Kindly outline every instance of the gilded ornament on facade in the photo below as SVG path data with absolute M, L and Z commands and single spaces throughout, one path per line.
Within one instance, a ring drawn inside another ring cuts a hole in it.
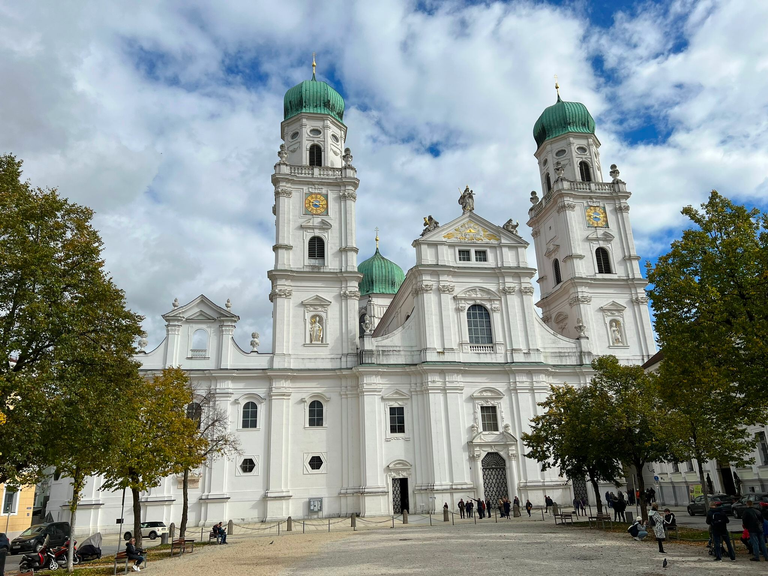
M 443 235 L 443 238 L 449 240 L 454 239 L 463 242 L 487 242 L 500 241 L 499 236 L 492 233 L 486 229 L 470 220 L 465 222 L 453 230 Z

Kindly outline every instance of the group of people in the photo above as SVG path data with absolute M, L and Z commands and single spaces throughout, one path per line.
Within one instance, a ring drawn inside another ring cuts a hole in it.
M 227 534 L 226 530 L 223 526 L 223 522 L 219 522 L 219 523 L 213 526 L 212 531 L 213 536 L 214 536 L 219 544 L 227 544 Z
M 743 530 L 741 539 L 752 556 L 751 561 L 759 561 L 761 553 L 768 562 L 768 550 L 765 543 L 768 538 L 768 519 L 754 505 L 753 501 L 747 500 L 747 507 L 742 514 L 742 526 Z M 722 502 L 711 502 L 707 516 L 706 523 L 710 526 L 712 547 L 715 561 L 721 561 L 724 543 L 727 547 L 727 553 L 731 560 L 735 562 L 735 554 L 728 529 L 729 518 L 722 508 Z
M 490 499 L 485 500 L 469 498 L 466 503 L 462 497 L 458 504 L 460 518 L 473 518 L 476 512 L 479 519 L 490 518 L 492 514 L 493 505 Z M 520 516 L 520 500 L 516 495 L 512 501 L 507 496 L 499 498 L 496 504 L 500 517 L 511 519 L 510 512 L 514 511 L 515 516 Z M 530 518 L 533 505 L 527 500 L 525 506 L 526 510 Z M 444 508 L 448 507 L 446 502 Z
M 667 507 L 664 511 L 664 516 L 659 511 L 659 507 L 658 503 L 653 503 L 648 518 L 648 523 L 654 532 L 654 535 L 658 543 L 659 553 L 665 553 L 663 545 L 666 538 L 667 530 L 676 526 L 676 519 L 674 514 Z M 648 536 L 648 529 L 642 521 L 642 517 L 637 517 L 627 531 L 635 540 L 641 541 Z

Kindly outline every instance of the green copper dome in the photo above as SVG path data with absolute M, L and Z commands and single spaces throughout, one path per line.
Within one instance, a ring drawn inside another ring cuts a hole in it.
M 380 253 L 377 246 L 375 254 L 370 258 L 364 261 L 358 265 L 358 271 L 364 275 L 359 284 L 359 288 L 361 295 L 373 294 L 396 294 L 405 277 L 403 270 L 395 263 L 383 257 Z
M 544 110 L 534 125 L 533 135 L 539 148 L 545 141 L 570 132 L 595 134 L 595 122 L 588 110 L 583 104 L 576 102 L 566 102 L 562 100 L 558 93 L 557 102 Z
M 342 96 L 325 82 L 316 81 L 314 74 L 311 80 L 304 81 L 288 90 L 284 97 L 284 121 L 301 113 L 307 113 L 328 114 L 343 123 L 343 117 L 345 105 Z

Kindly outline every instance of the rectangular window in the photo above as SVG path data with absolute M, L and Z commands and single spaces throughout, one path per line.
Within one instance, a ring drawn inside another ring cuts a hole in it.
M 14 513 L 15 501 L 16 496 L 17 492 L 11 488 L 6 487 L 5 497 L 4 497 L 2 514 L 7 515 Z
M 471 261 L 471 257 L 470 250 L 459 250 L 458 253 L 459 261 L 462 262 L 467 262 Z
M 389 407 L 390 429 L 390 434 L 405 434 L 405 424 L 404 407 Z
M 478 262 L 487 262 L 487 251 L 483 250 L 475 250 L 475 261 Z
M 761 463 L 761 465 L 768 465 L 768 441 L 766 438 L 766 432 L 757 432 L 756 437 Z
M 497 411 L 495 406 L 480 406 L 481 413 L 481 417 L 482 427 L 483 431 L 497 431 L 499 430 L 498 426 Z

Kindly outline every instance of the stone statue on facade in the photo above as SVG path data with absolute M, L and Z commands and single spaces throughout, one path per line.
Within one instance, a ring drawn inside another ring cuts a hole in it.
M 367 313 L 364 315 L 363 326 L 364 334 L 370 334 L 372 331 L 372 323 L 369 315 Z
M 623 183 L 623 182 L 620 178 L 620 172 L 616 164 L 612 164 L 610 167 L 610 173 L 609 173 L 614 183 Z
M 610 323 L 611 340 L 613 345 L 623 345 L 623 340 L 621 332 L 621 324 L 619 320 L 614 319 Z
M 319 316 L 313 316 L 310 321 L 310 343 L 317 344 L 322 344 L 323 332 L 322 322 Z
M 352 164 L 353 158 L 350 148 L 345 148 L 343 157 L 342 158 L 345 167 L 349 168 L 353 168 Z
M 583 322 L 581 318 L 577 318 L 577 322 L 575 326 L 575 328 L 580 338 L 586 336 L 586 327 Z
M 564 169 L 564 167 L 560 161 L 557 161 L 555 164 L 556 181 L 559 181 L 563 179 Z
M 504 229 L 516 235 L 518 234 L 518 232 L 519 222 L 511 219 L 509 219 L 503 226 Z
M 279 158 L 279 160 L 278 164 L 283 165 L 287 164 L 288 151 L 287 150 L 285 144 L 281 144 L 279 148 L 279 150 L 277 154 Z
M 422 237 L 439 227 L 439 222 L 430 215 L 424 218 L 424 225 L 425 227 L 421 234 Z
M 458 202 L 461 206 L 464 214 L 465 213 L 474 211 L 474 194 L 473 190 L 470 190 L 468 184 L 463 192 L 462 192 Z
M 530 202 L 534 205 L 535 205 L 539 202 L 539 198 L 537 193 L 536 191 L 532 191 L 530 195 Z
M 146 348 L 148 344 L 148 340 L 146 339 L 145 335 L 142 335 L 138 342 L 138 347 L 140 352 L 145 352 L 145 348 Z
M 254 332 L 251 334 L 251 338 L 252 337 L 250 342 L 251 348 L 251 352 L 257 352 L 260 344 L 259 338 L 259 334 L 258 332 Z

